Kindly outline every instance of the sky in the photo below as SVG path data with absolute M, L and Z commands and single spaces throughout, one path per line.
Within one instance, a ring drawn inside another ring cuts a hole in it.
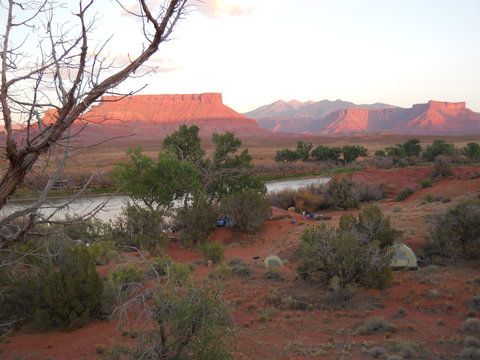
M 380 102 L 405 107 L 430 100 L 449 101 L 465 101 L 470 109 L 480 112 L 480 0 L 214 0 L 190 1 L 196 5 L 178 25 L 169 42 L 162 44 L 153 61 L 158 67 L 156 74 L 129 80 L 120 87 L 120 92 L 147 86 L 140 94 L 169 94 L 219 92 L 223 94 L 224 103 L 239 112 L 246 112 L 278 100 L 318 101 L 322 99 L 351 101 L 358 104 Z M 139 47 L 139 22 L 122 14 L 114 0 L 98 1 L 95 40 L 104 39 L 112 35 L 108 56 L 123 59 L 134 56 Z

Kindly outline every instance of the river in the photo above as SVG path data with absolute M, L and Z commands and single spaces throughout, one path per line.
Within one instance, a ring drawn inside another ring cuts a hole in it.
M 96 196 L 80 197 L 67 206 L 67 208 L 63 209 L 57 213 L 56 218 L 62 218 L 68 215 L 83 215 L 88 213 L 105 203 L 95 216 L 98 220 L 107 221 L 113 219 L 119 214 L 122 207 L 130 198 L 126 195 L 103 195 L 101 196 Z M 314 177 L 316 178 L 296 179 L 280 181 L 274 181 L 266 183 L 267 191 L 278 191 L 288 188 L 297 189 L 312 184 L 322 184 L 327 182 L 331 179 L 328 177 Z M 59 207 L 65 203 L 66 199 L 58 198 L 51 198 L 42 208 L 42 213 L 49 215 Z M 27 201 L 20 201 L 9 204 L 2 211 L 4 215 L 23 208 L 32 203 Z

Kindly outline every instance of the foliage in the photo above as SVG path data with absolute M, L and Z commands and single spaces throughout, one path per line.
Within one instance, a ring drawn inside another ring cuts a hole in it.
M 353 192 L 354 184 L 350 178 L 344 177 L 340 180 L 334 179 L 329 183 L 327 191 L 328 201 L 331 206 L 335 208 L 342 208 L 346 210 L 352 208 L 357 208 L 359 204 L 357 198 Z
M 202 160 L 206 152 L 201 147 L 201 140 L 199 136 L 199 127 L 195 125 L 188 126 L 186 125 L 181 125 L 177 131 L 165 137 L 163 141 L 163 148 L 171 152 L 179 159 L 183 161 L 188 161 L 196 164 Z
M 328 228 L 324 225 L 307 229 L 302 236 L 302 242 L 299 248 L 299 253 L 302 263 L 299 269 L 302 275 L 310 279 L 327 283 L 332 279 L 336 278 L 340 287 L 344 288 L 355 284 L 359 284 L 368 287 L 384 287 L 388 281 L 391 273 L 390 269 L 391 249 L 382 247 L 378 241 L 366 241 L 366 237 L 354 232 Z
M 303 161 L 308 161 L 309 159 L 310 151 L 312 148 L 312 143 L 307 143 L 302 141 L 298 141 L 297 143 L 295 152 L 296 152 L 299 159 Z
M 477 199 L 473 200 L 460 200 L 453 206 L 443 213 L 438 213 L 427 218 L 427 228 L 429 235 L 427 244 L 425 246 L 425 252 L 430 256 L 438 255 L 443 257 L 452 258 L 474 259 L 480 257 L 480 200 Z
M 426 178 L 422 179 L 420 183 L 420 187 L 423 189 L 424 188 L 432 187 L 433 186 L 433 182 L 431 178 Z
M 103 290 L 103 285 L 96 271 L 93 261 L 84 247 L 72 247 L 64 250 L 59 256 L 56 264 L 49 257 L 35 268 L 28 271 L 14 274 L 14 280 L 10 286 L 10 291 L 6 300 L 5 308 L 9 314 L 15 314 L 19 317 L 25 317 L 29 321 L 33 321 L 38 327 L 43 329 L 56 326 L 66 329 L 71 329 L 83 325 L 92 317 L 101 316 L 100 301 Z
M 350 163 L 356 160 L 358 157 L 363 156 L 367 156 L 368 149 L 364 147 L 357 145 L 346 145 L 342 147 L 343 161 L 343 163 L 346 164 Z
M 275 159 L 276 162 L 293 162 L 300 159 L 299 156 L 296 151 L 288 149 L 277 150 L 274 160 Z
M 475 161 L 480 161 L 480 144 L 472 142 L 466 144 L 466 145 L 461 151 L 462 154 Z
M 382 249 L 389 248 L 393 243 L 402 233 L 402 232 L 391 227 L 390 218 L 384 216 L 380 209 L 377 205 L 372 204 L 366 206 L 362 212 L 358 215 L 358 219 L 354 216 L 350 214 L 345 214 L 341 216 L 339 223 L 339 230 L 346 232 L 355 232 L 358 236 L 362 237 L 364 242 L 368 243 L 376 241 Z
M 405 143 L 401 144 L 396 144 L 395 146 L 386 148 L 386 152 L 388 156 L 396 157 L 401 159 L 414 156 L 419 156 L 422 150 L 422 148 L 420 144 L 420 140 L 416 138 L 409 138 Z
M 287 209 L 296 205 L 296 194 L 299 192 L 289 188 L 277 191 L 269 191 L 265 196 L 266 199 L 271 206 L 275 206 L 286 210 Z
M 153 301 L 144 302 L 146 321 L 140 323 L 150 324 L 138 331 L 138 337 L 134 340 L 129 348 L 122 348 L 123 358 L 130 359 L 196 359 L 219 360 L 233 359 L 230 342 L 231 320 L 228 308 L 221 299 L 221 289 L 213 283 L 201 285 L 197 288 L 192 284 L 181 286 L 172 286 L 158 283 L 141 298 L 147 296 Z
M 338 147 L 329 147 L 327 146 L 319 145 L 311 152 L 311 156 L 312 160 L 317 161 L 332 161 L 336 163 L 340 162 L 340 156 L 342 152 L 342 149 Z
M 478 336 L 480 335 L 480 319 L 476 318 L 467 318 L 461 325 L 461 329 L 460 329 L 463 334 Z
M 433 178 L 442 177 L 446 177 L 452 175 L 451 162 L 450 158 L 446 156 L 443 155 L 439 155 L 435 157 L 434 164 L 434 168 L 432 174 Z
M 124 267 L 122 267 L 116 271 L 111 274 L 113 280 L 118 283 L 123 284 L 138 282 L 140 282 L 143 278 L 143 272 L 137 266 L 133 265 L 130 266 Z
M 209 260 L 216 264 L 220 263 L 224 258 L 225 248 L 222 243 L 214 242 L 207 242 L 198 247 L 198 249 L 204 258 L 204 259 L 208 261 Z
M 121 246 L 128 246 L 140 249 L 152 249 L 158 246 L 165 247 L 168 243 L 168 237 L 162 232 L 164 213 L 160 210 L 149 210 L 136 206 L 128 205 L 122 209 L 121 214 L 114 221 L 109 223 L 105 232 L 105 239 L 112 241 Z
M 101 240 L 90 244 L 87 249 L 90 255 L 95 262 L 96 265 L 106 265 L 111 261 L 118 257 L 118 253 L 116 245 L 113 241 L 105 240 Z
M 200 176 L 199 171 L 192 163 L 178 159 L 176 156 L 166 151 L 160 153 L 156 161 L 142 154 L 142 148 L 138 145 L 134 148 L 130 148 L 127 152 L 130 161 L 127 163 L 118 163 L 116 167 L 112 172 L 111 176 L 122 189 L 128 191 L 134 202 L 138 205 L 145 205 L 150 211 L 164 209 L 170 209 L 173 205 L 173 201 L 182 199 L 188 194 L 193 192 L 200 187 Z
M 310 213 L 320 209 L 325 202 L 324 196 L 316 194 L 307 188 L 301 188 L 296 191 L 295 198 L 295 208 L 297 212 L 304 211 Z
M 251 233 L 257 231 L 262 226 L 263 222 L 271 217 L 271 208 L 261 193 L 253 190 L 249 190 L 236 194 L 224 196 L 221 200 L 221 207 L 222 211 L 225 215 L 233 220 L 233 224 L 232 229 L 244 232 Z
M 78 216 L 67 216 L 65 219 L 67 223 L 63 228 L 63 233 L 69 238 L 76 241 L 80 240 L 84 242 L 88 242 L 93 241 L 98 239 L 102 236 L 103 230 L 102 224 L 100 220 L 95 219 L 91 219 L 85 220 Z
M 369 201 L 378 201 L 386 197 L 387 187 L 384 183 L 355 183 L 353 191 L 358 201 L 362 202 Z
M 402 201 L 404 200 L 413 194 L 415 191 L 414 189 L 410 187 L 405 187 L 407 188 L 402 189 L 397 196 L 396 200 L 398 201 Z
M 393 332 L 396 328 L 382 317 L 373 317 L 375 318 L 370 318 L 365 321 L 363 325 L 358 328 L 357 331 L 360 335 L 369 335 L 382 333 Z
M 233 268 L 228 265 L 224 263 L 222 263 L 207 275 L 209 279 L 224 280 L 229 279 L 232 273 L 233 269 Z
M 385 157 L 387 155 L 385 151 L 386 150 L 376 150 L 374 154 L 376 156 L 381 157 Z
M 425 149 L 423 153 L 423 156 L 426 160 L 431 162 L 435 160 L 435 158 L 439 155 L 453 155 L 455 152 L 455 148 L 453 144 L 449 143 L 442 139 L 435 139 L 432 144 L 428 145 Z
M 217 209 L 201 195 L 197 195 L 191 202 L 177 211 L 176 218 L 176 224 L 182 229 L 178 236 L 183 246 L 186 247 L 203 242 L 211 231 L 215 228 L 215 222 L 217 218 Z

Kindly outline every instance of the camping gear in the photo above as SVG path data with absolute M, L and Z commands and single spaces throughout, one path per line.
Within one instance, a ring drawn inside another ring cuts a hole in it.
M 398 269 L 403 269 L 418 270 L 418 263 L 415 254 L 412 249 L 403 243 L 395 242 L 392 247 L 394 252 L 391 260 L 390 267 L 395 270 Z
M 282 261 L 279 257 L 274 255 L 269 255 L 271 256 L 266 257 L 264 261 L 265 266 L 269 268 L 282 266 Z

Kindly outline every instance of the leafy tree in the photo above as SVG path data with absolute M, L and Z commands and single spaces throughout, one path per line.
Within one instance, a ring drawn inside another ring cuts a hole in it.
M 354 161 L 360 156 L 367 156 L 368 151 L 369 150 L 364 147 L 357 145 L 346 145 L 342 147 L 343 161 L 346 164 L 350 163 Z
M 134 202 L 139 206 L 143 204 L 152 211 L 163 209 L 170 209 L 173 205 L 173 201 L 182 199 L 185 195 L 193 192 L 200 187 L 200 175 L 198 169 L 190 162 L 180 160 L 173 155 L 167 152 L 161 152 L 156 161 L 142 154 L 142 148 L 138 145 L 128 150 L 127 154 L 131 160 L 127 163 L 119 163 L 112 173 L 112 177 L 123 189 L 128 191 Z
M 307 143 L 302 141 L 298 141 L 297 143 L 295 152 L 296 152 L 299 159 L 303 161 L 308 161 L 309 159 L 310 152 L 313 146 L 312 143 Z
M 278 150 L 275 157 L 275 161 L 278 162 L 292 162 L 296 161 L 300 159 L 297 152 L 289 149 L 281 149 L 283 150 Z
M 461 150 L 461 153 L 471 159 L 476 161 L 480 161 L 480 144 L 473 142 L 469 142 L 471 143 L 467 143 L 465 147 Z
M 378 241 L 368 241 L 357 233 L 338 229 L 328 228 L 323 224 L 319 227 L 314 227 L 304 231 L 298 253 L 302 262 L 299 271 L 302 275 L 312 280 L 327 283 L 334 281 L 342 288 L 358 284 L 367 287 L 375 287 L 382 288 L 387 284 L 391 273 L 390 268 L 391 252 L 390 248 L 382 248 Z
M 376 150 L 375 152 L 375 156 L 378 156 L 383 157 L 387 155 L 385 150 Z
M 232 228 L 239 231 L 251 233 L 256 231 L 262 226 L 263 222 L 271 217 L 271 208 L 262 194 L 254 190 L 248 190 L 243 192 L 231 195 L 224 196 L 221 200 L 221 210 L 226 216 L 233 219 L 233 224 Z
M 422 148 L 420 144 L 420 140 L 417 138 L 409 138 L 402 146 L 404 147 L 406 154 L 408 157 L 413 156 L 419 156 L 422 150 Z
M 448 156 L 442 155 L 437 155 L 434 160 L 434 166 L 432 174 L 432 177 L 436 178 L 439 177 L 446 177 L 452 175 L 451 162 L 450 158 Z
M 186 125 L 181 125 L 177 131 L 165 137 L 163 141 L 163 148 L 168 150 L 175 154 L 177 158 L 183 161 L 189 161 L 195 164 L 202 160 L 205 155 L 205 151 L 201 147 L 201 140 L 199 136 L 199 127 L 195 125 L 188 126 Z
M 427 229 L 429 233 L 428 242 L 425 248 L 426 253 L 431 256 L 436 255 L 452 258 L 462 258 L 466 260 L 480 257 L 480 200 L 462 200 L 458 202 L 443 213 L 438 213 L 427 218 Z
M 338 147 L 331 147 L 319 145 L 313 150 L 311 154 L 311 158 L 315 161 L 332 161 L 336 163 L 340 162 L 340 155 L 342 151 L 342 149 Z
M 453 144 L 449 143 L 442 139 L 435 139 L 432 144 L 428 145 L 425 149 L 423 155 L 424 158 L 428 161 L 434 161 L 437 156 L 440 155 L 453 155 L 455 152 L 455 148 Z

